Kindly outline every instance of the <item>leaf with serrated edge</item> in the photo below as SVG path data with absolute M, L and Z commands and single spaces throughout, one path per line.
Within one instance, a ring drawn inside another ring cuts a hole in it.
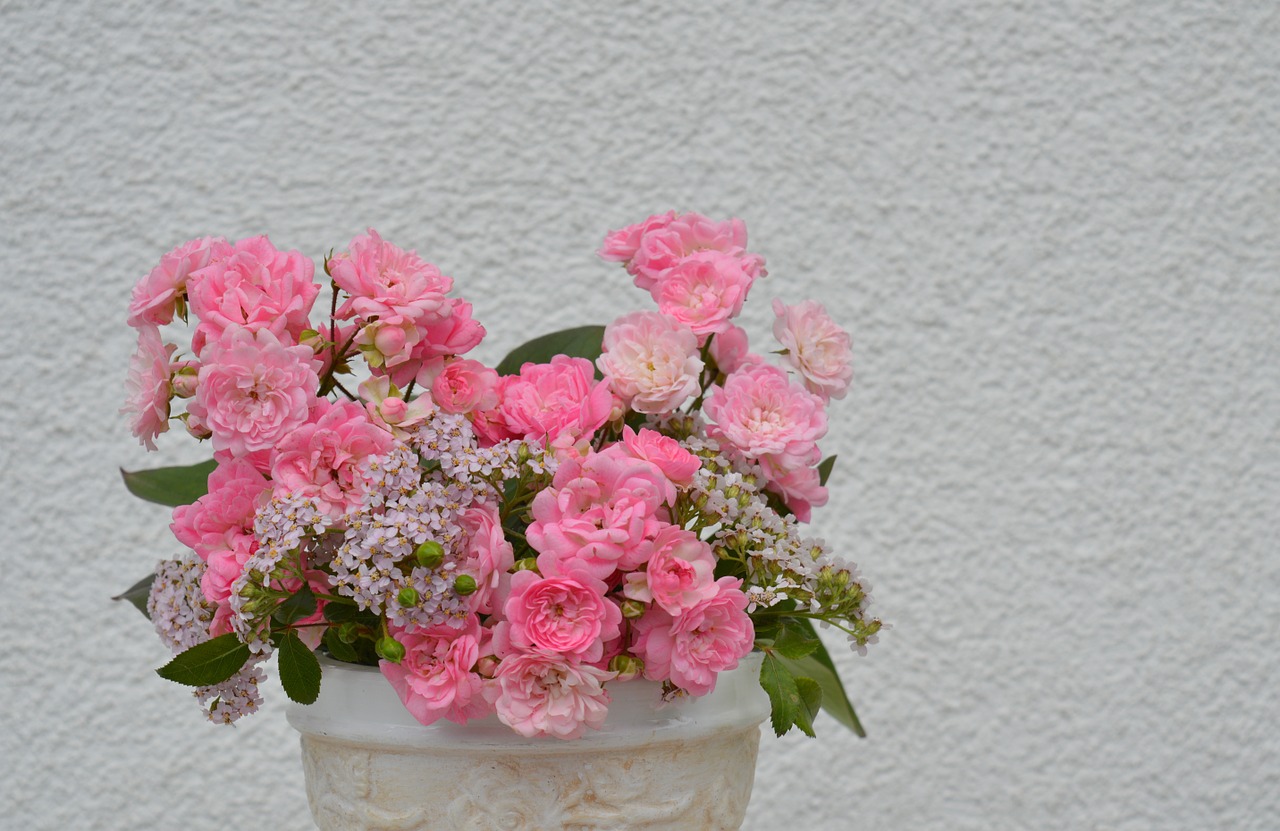
M 776 735 L 781 736 L 788 732 L 796 721 L 801 703 L 800 695 L 791 672 L 772 654 L 766 653 L 761 667 L 760 682 L 771 702 L 771 724 Z
M 234 633 L 228 633 L 196 645 L 175 656 L 168 664 L 156 670 L 161 677 L 189 686 L 208 686 L 218 684 L 228 679 L 241 669 L 250 656 L 249 647 L 239 641 Z
M 813 653 L 821 644 L 813 630 L 802 622 L 794 619 L 789 619 L 775 638 L 774 647 L 781 656 L 788 659 L 797 660 Z
M 824 645 L 819 641 L 819 646 L 812 654 L 797 660 L 779 658 L 794 675 L 811 678 L 817 681 L 822 689 L 822 709 L 861 738 L 865 737 L 866 733 L 859 721 L 832 661 Z M 806 624 L 812 628 L 811 621 Z
M 289 630 L 282 639 L 278 651 L 278 667 L 281 684 L 290 699 L 300 704 L 312 704 L 317 698 L 320 690 L 321 678 L 321 670 L 318 660 L 310 649 L 300 639 L 295 631 Z
M 128 491 L 141 499 L 170 507 L 176 507 L 191 504 L 207 493 L 207 479 L 216 466 L 216 461 L 211 460 L 194 465 L 167 467 L 136 471 L 120 471 Z
M 806 677 L 795 677 L 795 682 L 800 698 L 800 705 L 797 712 L 796 725 L 802 732 L 811 737 L 815 737 L 813 726 L 813 720 L 819 712 L 822 698 L 822 690 L 817 681 Z

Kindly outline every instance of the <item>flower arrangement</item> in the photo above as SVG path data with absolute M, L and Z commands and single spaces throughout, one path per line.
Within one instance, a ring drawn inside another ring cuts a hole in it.
M 175 422 L 212 447 L 212 462 L 123 474 L 131 492 L 173 507 L 171 530 L 189 550 L 122 594 L 145 612 L 175 656 L 158 674 L 193 688 L 210 721 L 230 724 L 259 707 L 264 662 L 275 653 L 284 692 L 303 704 L 317 699 L 322 674 L 316 651 L 343 662 L 377 666 L 416 720 L 465 722 L 492 714 L 521 735 L 573 739 L 604 724 L 613 685 L 641 677 L 662 683 L 665 696 L 704 695 L 753 648 L 764 653 L 760 680 L 772 703 L 772 725 L 779 736 L 794 726 L 809 734 L 820 706 L 859 734 L 862 729 L 813 623 L 838 627 L 861 653 L 881 629 L 858 571 L 802 531 L 813 509 L 825 504 L 834 457 L 823 459 L 817 443 L 828 431 L 827 405 L 845 395 L 852 377 L 850 339 L 815 301 L 773 305 L 781 366 L 751 351 L 746 333 L 732 321 L 765 271 L 763 258 L 748 251 L 744 223 L 669 212 L 607 234 L 599 255 L 622 266 L 657 305 L 599 325 L 552 333 L 520 346 L 495 368 L 465 357 L 486 334 L 440 269 L 368 231 L 322 261 L 330 292 L 325 315 L 313 263 L 296 251 L 278 251 L 265 236 L 234 242 L 205 237 L 175 247 L 134 289 L 127 322 L 139 331 L 123 410 L 147 449 Z M 167 339 L 179 323 L 194 324 L 187 351 Z

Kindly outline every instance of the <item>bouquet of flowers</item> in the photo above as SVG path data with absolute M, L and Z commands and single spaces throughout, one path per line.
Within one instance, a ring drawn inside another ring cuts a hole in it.
M 326 315 L 311 260 L 257 237 L 234 242 L 204 237 L 174 248 L 133 290 L 128 321 L 139 333 L 126 384 L 132 431 L 148 449 L 175 422 L 212 447 L 212 462 L 123 474 L 135 495 L 173 507 L 171 530 L 188 551 L 121 595 L 144 611 L 175 656 L 158 674 L 193 688 L 210 721 L 229 724 L 258 708 L 264 663 L 274 653 L 285 694 L 304 704 L 317 699 L 322 675 L 317 650 L 337 661 L 378 666 L 413 716 L 426 725 L 443 718 L 460 724 L 493 714 L 521 735 L 573 739 L 605 722 L 612 685 L 639 678 L 660 682 L 665 696 L 703 696 L 752 649 L 764 652 L 760 681 L 772 701 L 772 725 L 779 736 L 794 725 L 809 735 L 819 707 L 858 733 L 861 728 L 813 623 L 837 627 L 861 653 L 881 629 L 858 571 L 803 531 L 813 508 L 823 505 L 834 457 L 822 458 L 817 443 L 828 430 L 827 404 L 844 396 L 852 378 L 850 340 L 817 302 L 773 303 L 779 363 L 754 353 L 734 319 L 765 270 L 763 258 L 748 251 L 744 223 L 669 212 L 608 234 L 598 254 L 621 265 L 656 305 L 600 326 L 585 326 L 532 339 L 492 368 L 465 356 L 486 334 L 440 269 L 370 231 L 323 261 L 329 292 Z

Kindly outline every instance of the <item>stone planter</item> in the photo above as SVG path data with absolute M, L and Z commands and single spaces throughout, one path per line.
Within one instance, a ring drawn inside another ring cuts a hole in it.
M 309 804 L 321 831 L 557 831 L 625 831 L 723 831 L 740 828 L 752 788 L 761 723 L 769 714 L 769 702 L 758 683 L 760 655 L 745 658 L 738 669 L 722 674 L 712 695 L 663 704 L 658 683 L 639 681 L 609 685 L 613 700 L 605 726 L 575 741 L 521 738 L 493 716 L 461 726 L 443 721 L 425 727 L 412 718 L 377 669 L 324 661 L 321 694 L 312 706 L 289 704 L 288 720 L 300 733 Z

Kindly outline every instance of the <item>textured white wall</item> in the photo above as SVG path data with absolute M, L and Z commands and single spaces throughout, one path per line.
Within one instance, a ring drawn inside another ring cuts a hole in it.
M 1280 828 L 1280 669 L 1274 641 L 1280 629 L 1280 17 L 1273 2 L 839 3 L 384 3 L 184 3 L 0 2 L 0 278 L 5 316 L 0 417 L 3 643 L 0 647 L 0 827 L 19 829 L 309 828 L 296 749 L 276 691 L 266 712 L 231 730 L 204 725 L 184 691 L 150 674 L 166 655 L 136 612 L 106 600 L 175 550 L 163 511 L 131 500 L 114 469 L 196 460 L 203 452 L 175 435 L 147 458 L 116 415 L 131 338 L 122 322 L 129 286 L 168 247 L 197 234 L 258 234 L 317 256 L 371 224 L 451 272 L 492 334 L 479 356 L 494 361 L 529 332 L 607 319 L 646 300 L 591 254 L 604 230 L 668 207 L 744 217 L 772 272 L 747 314 L 763 335 L 770 295 L 819 297 L 855 332 L 858 390 L 835 408 L 827 449 L 841 458 L 820 533 L 864 565 L 895 628 L 868 659 L 842 661 L 871 738 L 858 742 L 824 718 L 821 739 L 766 742 L 748 829 Z

